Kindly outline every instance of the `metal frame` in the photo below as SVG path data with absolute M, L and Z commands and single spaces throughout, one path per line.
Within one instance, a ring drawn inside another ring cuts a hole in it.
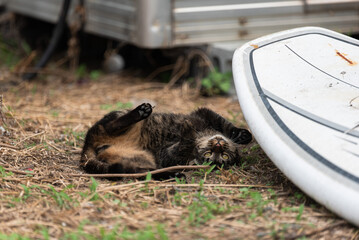
M 166 48 L 180 46 L 223 42 L 228 41 L 247 41 L 270 33 L 301 26 L 319 26 L 340 32 L 351 33 L 359 33 L 359 0 L 279 0 L 273 1 L 265 0 L 126 0 L 86 0 L 87 19 L 85 29 L 88 32 L 132 43 L 140 47 L 149 48 Z M 4 2 L 8 9 L 15 12 L 51 22 L 55 22 L 58 16 L 62 0 L 0 0 Z M 78 2 L 74 0 L 72 6 L 72 12 Z M 71 10 L 67 20 L 71 21 Z

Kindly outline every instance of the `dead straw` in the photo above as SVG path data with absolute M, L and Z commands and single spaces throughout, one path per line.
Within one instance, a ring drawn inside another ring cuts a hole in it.
M 95 191 L 89 188 L 93 183 L 88 177 L 97 175 L 80 174 L 79 155 L 83 141 L 82 137 L 74 139 L 73 132 L 83 136 L 91 125 L 110 110 L 101 108 L 104 104 L 115 107 L 118 102 L 135 104 L 145 101 L 154 102 L 158 111 L 187 113 L 201 106 L 209 107 L 240 126 L 245 126 L 242 113 L 235 118 L 228 112 L 240 113 L 239 103 L 225 97 L 203 98 L 199 96 L 195 97 L 195 90 L 191 89 L 171 88 L 165 91 L 164 84 L 144 82 L 133 74 L 105 76 L 98 81 L 78 84 L 62 82 L 67 75 L 59 70 L 45 72 L 50 78 L 46 85 L 39 82 L 24 82 L 8 91 L 3 92 L 3 112 L 6 119 L 6 134 L 0 137 L 0 164 L 8 171 L 13 171 L 12 175 L 4 174 L 0 181 L 0 233 L 10 237 L 12 233 L 33 239 L 42 239 L 41 229 L 46 229 L 50 239 L 61 239 L 66 234 L 78 233 L 80 228 L 85 233 L 100 239 L 102 233 L 110 233 L 117 225 L 119 234 L 124 230 L 137 234 L 151 226 L 155 235 L 158 226 L 163 226 L 167 238 L 176 240 L 197 238 L 214 239 L 273 239 L 276 232 L 278 238 L 285 238 L 307 236 L 320 239 L 358 239 L 358 229 L 347 223 L 339 221 L 336 216 L 317 204 L 289 182 L 271 162 L 260 148 L 252 149 L 253 145 L 246 146 L 242 153 L 242 162 L 247 164 L 240 167 L 232 167 L 228 170 L 220 169 L 207 174 L 196 175 L 194 171 L 185 173 L 185 184 L 176 183 L 172 180 L 162 181 L 141 181 L 123 178 L 110 181 L 101 175 L 95 180 L 98 184 Z M 300 220 L 297 220 L 298 212 L 282 211 L 286 208 L 295 209 L 304 202 L 305 206 Z M 202 221 L 205 213 L 211 214 L 211 219 Z M 301 193 L 303 198 L 298 200 L 293 193 Z M 60 205 L 56 196 L 61 197 L 64 205 Z M 193 166 L 171 170 L 182 171 Z M 201 222 L 190 222 L 191 215 L 195 219 Z M 189 210 L 196 205 L 202 208 Z M 2 87 L 5 80 L 0 79 Z M 142 173 L 143 178 L 149 173 Z M 57 114 L 50 113 L 55 110 Z

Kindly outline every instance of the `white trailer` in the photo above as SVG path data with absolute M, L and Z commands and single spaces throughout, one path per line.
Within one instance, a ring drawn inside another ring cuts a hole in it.
M 317 26 L 348 34 L 359 32 L 359 0 L 221 0 L 85 0 L 86 18 L 85 31 L 91 33 L 131 43 L 143 48 L 170 48 L 180 46 L 190 46 L 202 44 L 212 44 L 212 56 L 217 58 L 221 69 L 231 67 L 225 63 L 231 59 L 234 49 L 244 42 L 275 32 L 292 28 L 304 26 Z M 55 23 L 58 17 L 63 0 L 0 0 L 10 11 Z M 79 0 L 73 0 L 67 20 L 71 21 L 72 13 Z

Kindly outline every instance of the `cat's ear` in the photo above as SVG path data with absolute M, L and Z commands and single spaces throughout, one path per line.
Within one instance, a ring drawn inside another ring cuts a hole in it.
M 252 135 L 248 130 L 239 128 L 234 128 L 231 133 L 231 135 L 230 137 L 235 143 L 240 144 L 248 144 L 252 139 Z

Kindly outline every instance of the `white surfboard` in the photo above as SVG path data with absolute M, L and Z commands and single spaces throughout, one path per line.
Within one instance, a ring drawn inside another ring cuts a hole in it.
M 287 177 L 305 192 L 317 201 L 355 225 L 359 226 L 359 74 L 359 41 L 349 37 L 326 29 L 314 27 L 306 27 L 286 31 L 266 36 L 252 41 L 237 49 L 233 58 L 233 74 L 238 98 L 246 120 L 254 136 L 268 156 Z

